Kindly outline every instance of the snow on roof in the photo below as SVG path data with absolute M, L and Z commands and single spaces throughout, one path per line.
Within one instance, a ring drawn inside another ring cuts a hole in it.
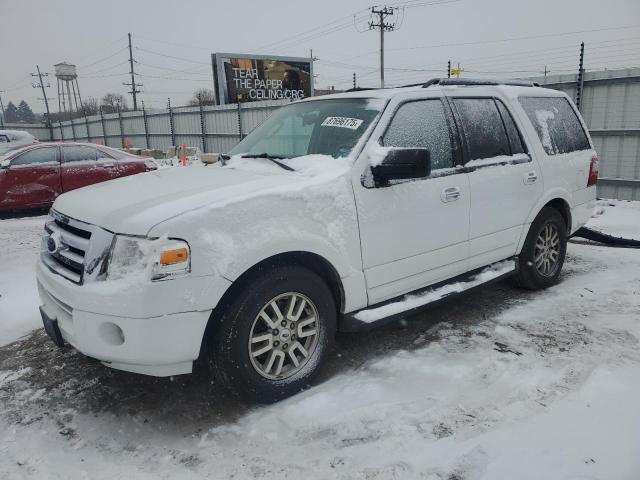
M 494 95 L 498 94 L 505 97 L 514 98 L 520 96 L 566 96 L 563 92 L 548 88 L 532 86 L 502 85 L 432 85 L 426 88 L 419 85 L 418 86 L 383 88 L 385 89 L 366 89 L 326 95 L 319 97 L 310 97 L 300 101 L 319 101 L 327 99 L 368 98 L 376 98 L 389 99 L 397 95 L 409 92 L 442 92 L 449 95 L 462 93 L 466 94 L 470 93 L 482 95 Z

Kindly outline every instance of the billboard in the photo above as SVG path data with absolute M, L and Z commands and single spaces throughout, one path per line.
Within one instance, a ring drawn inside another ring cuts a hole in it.
M 225 53 L 213 53 L 212 58 L 212 65 L 216 90 L 216 99 L 218 104 L 252 102 L 256 101 L 286 99 L 295 100 L 308 97 L 313 95 L 313 72 L 311 58 L 254 55 Z

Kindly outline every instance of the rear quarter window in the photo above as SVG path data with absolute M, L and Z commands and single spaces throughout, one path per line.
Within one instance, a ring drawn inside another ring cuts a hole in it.
M 578 151 L 587 150 L 591 148 L 587 135 L 576 113 L 567 99 L 562 97 L 520 97 L 519 101 L 535 129 L 545 151 L 549 155 L 563 154 Z

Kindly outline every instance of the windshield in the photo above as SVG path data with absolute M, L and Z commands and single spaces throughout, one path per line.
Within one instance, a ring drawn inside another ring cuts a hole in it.
M 279 109 L 228 153 L 232 155 L 245 154 L 267 155 L 277 158 L 290 158 L 313 154 L 331 155 L 335 158 L 348 156 L 351 151 L 368 127 L 383 108 L 385 101 L 381 99 L 350 98 L 344 99 L 316 100 L 292 104 Z

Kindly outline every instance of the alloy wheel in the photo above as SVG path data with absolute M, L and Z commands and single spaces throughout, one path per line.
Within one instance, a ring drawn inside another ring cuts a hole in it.
M 266 378 L 273 380 L 280 380 L 291 376 L 300 371 L 307 363 L 317 348 L 319 333 L 319 318 L 317 309 L 313 302 L 303 294 L 295 292 L 289 292 L 277 296 L 264 305 L 254 320 L 250 331 L 248 347 L 251 363 L 257 373 Z
M 555 274 L 559 264 L 561 249 L 561 245 L 560 238 L 557 226 L 552 223 L 546 223 L 536 239 L 534 251 L 534 263 L 537 271 L 543 276 L 551 277 Z

